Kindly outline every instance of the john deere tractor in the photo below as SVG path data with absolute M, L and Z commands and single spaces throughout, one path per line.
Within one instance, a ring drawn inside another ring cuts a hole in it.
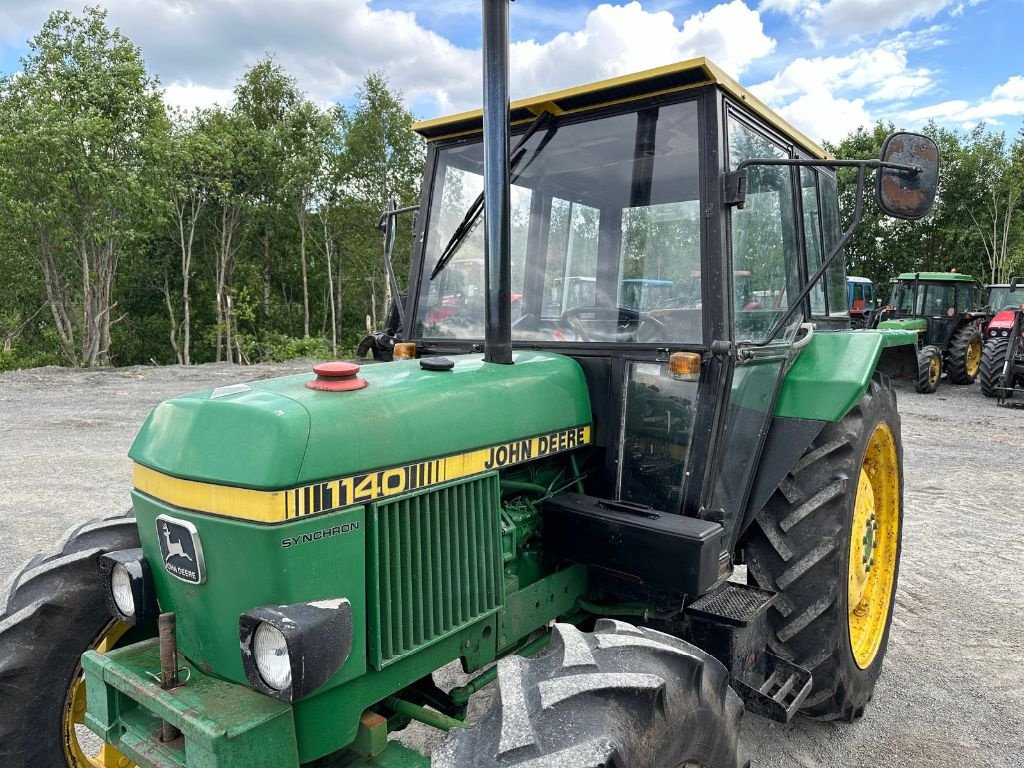
M 881 328 L 909 330 L 918 334 L 918 365 L 912 375 L 917 392 L 934 394 L 944 370 L 949 381 L 955 384 L 972 384 L 979 374 L 982 356 L 981 324 L 987 314 L 980 306 L 980 286 L 972 276 L 955 272 L 917 272 L 900 274 L 894 280 L 889 304 L 879 311 L 876 325 Z
M 737 735 L 744 709 L 770 720 L 860 718 L 872 695 L 888 644 L 901 547 L 903 483 L 899 414 L 886 372 L 915 357 L 915 332 L 849 329 L 842 249 L 860 218 L 869 174 L 884 211 L 911 219 L 925 214 L 936 190 L 938 151 L 927 138 L 896 133 L 878 160 L 834 160 L 704 58 L 508 104 L 506 2 L 485 2 L 484 110 L 416 125 L 429 147 L 401 337 L 392 340 L 390 363 L 319 363 L 311 374 L 226 386 L 170 400 L 155 408 L 134 443 L 133 511 L 83 524 L 16 574 L 0 616 L 0 742 L 4 768 L 249 768 L 303 766 L 683 766 L 747 766 Z M 653 313 L 621 303 L 624 280 L 664 280 L 688 292 L 693 272 L 700 271 L 702 299 Z M 851 230 L 840 231 L 834 167 L 855 166 L 860 181 Z M 414 720 L 448 732 L 428 758 L 387 737 Z M 552 285 L 580 275 L 595 279 L 594 303 L 551 309 Z M 467 723 L 469 697 L 496 679 L 499 688 L 487 715 Z M 455 688 L 436 683 L 432 673 L 457 660 L 471 677 Z M 749 271 L 757 306 L 736 305 L 732 282 Z

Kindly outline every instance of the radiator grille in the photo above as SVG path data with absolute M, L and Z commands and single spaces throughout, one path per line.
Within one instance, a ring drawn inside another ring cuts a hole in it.
M 391 501 L 378 503 L 370 507 L 368 578 L 370 610 L 369 645 L 371 665 L 380 668 L 496 610 L 502 603 L 503 593 L 498 474 L 494 473 Z

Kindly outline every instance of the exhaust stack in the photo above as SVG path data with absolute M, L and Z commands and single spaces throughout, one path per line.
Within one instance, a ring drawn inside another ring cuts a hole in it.
M 509 0 L 482 0 L 483 18 L 483 129 L 484 151 L 484 256 L 486 297 L 485 318 L 485 361 L 506 365 L 512 365 L 511 321 L 509 111 L 508 83 L 509 79 Z

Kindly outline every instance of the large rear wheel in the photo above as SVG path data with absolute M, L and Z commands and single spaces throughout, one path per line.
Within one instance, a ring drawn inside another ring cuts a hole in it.
M 976 323 L 969 323 L 956 330 L 951 339 L 947 359 L 947 374 L 950 381 L 955 384 L 970 384 L 974 382 L 978 375 L 982 362 L 982 337 Z
M 95 520 L 69 531 L 53 553 L 31 559 L 10 582 L 0 616 L 0 735 L 4 768 L 128 768 L 132 763 L 91 735 L 83 724 L 86 699 L 79 657 L 87 650 L 111 650 L 130 628 L 112 620 L 106 606 L 97 559 L 102 553 L 139 546 L 134 516 L 129 513 Z
M 804 714 L 825 719 L 856 719 L 872 696 L 887 648 L 897 581 L 902 528 L 902 452 L 895 396 L 888 382 L 875 376 L 862 400 L 840 422 L 827 425 L 756 518 L 746 547 L 749 577 L 757 584 L 781 593 L 769 612 L 770 650 L 812 671 L 814 686 L 803 707 Z
M 718 661 L 686 642 L 659 632 L 602 618 L 591 635 L 566 624 L 556 624 L 550 651 L 530 661 L 514 655 L 499 661 L 499 697 L 482 721 L 466 731 L 453 732 L 433 753 L 434 768 L 530 767 L 569 766 L 580 768 L 745 768 L 750 763 L 739 744 L 739 727 L 744 705 L 729 686 L 728 672 Z
M 985 343 L 982 356 L 980 375 L 980 385 L 983 394 L 988 397 L 997 397 L 996 388 L 1001 386 L 1001 379 L 1007 351 L 1009 346 L 1009 338 L 1000 337 L 998 338 L 991 338 Z

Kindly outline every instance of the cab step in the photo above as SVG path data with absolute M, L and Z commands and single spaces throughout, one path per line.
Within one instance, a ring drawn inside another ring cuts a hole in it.
M 812 675 L 808 670 L 783 659 L 768 651 L 764 651 L 761 656 L 761 670 L 750 672 L 742 677 L 733 677 L 731 685 L 744 701 L 746 709 L 765 718 L 785 723 L 790 721 L 799 709 L 812 689 Z
M 686 607 L 689 640 L 720 660 L 730 672 L 732 686 L 743 700 L 747 710 L 766 718 L 785 723 L 797 712 L 811 690 L 813 677 L 809 671 L 770 652 L 766 649 L 768 634 L 767 611 L 778 596 L 774 592 L 734 582 L 726 582 L 713 591 L 702 596 Z

